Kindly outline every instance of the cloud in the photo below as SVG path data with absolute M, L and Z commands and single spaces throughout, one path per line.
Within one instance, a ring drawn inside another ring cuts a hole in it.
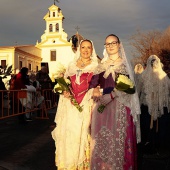
M 83 37 L 93 40 L 97 53 L 102 57 L 103 46 L 105 37 L 110 33 L 114 33 L 118 35 L 125 43 L 128 47 L 128 38 L 139 28 L 142 30 L 148 30 L 159 29 L 163 30 L 167 28 L 169 23 L 170 9 L 169 11 L 170 1 L 168 0 L 161 0 L 163 1 L 155 0 L 120 0 L 116 1 L 110 0 L 105 0 L 101 1 L 97 0 L 60 0 L 60 3 L 56 3 L 61 9 L 65 18 L 63 25 L 65 31 L 68 35 L 68 38 L 76 33 L 75 27 L 77 26 L 80 28 L 79 33 L 83 35 Z M 12 45 L 16 41 L 20 44 L 35 44 L 38 38 L 39 41 L 42 34 L 43 34 L 46 26 L 43 18 L 46 14 L 48 12 L 48 8 L 53 4 L 53 1 L 41 0 L 17 0 L 13 1 L 11 0 L 1 0 L 0 21 L 1 19 L 0 30 L 0 45 Z

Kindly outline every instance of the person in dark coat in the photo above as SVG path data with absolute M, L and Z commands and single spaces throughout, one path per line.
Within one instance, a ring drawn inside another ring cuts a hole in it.
M 7 94 L 6 92 L 0 92 L 0 101 L 1 99 L 0 105 L 0 109 L 2 106 L 2 102 L 4 98 Z M 0 75 L 0 90 L 6 90 L 6 88 L 4 82 L 2 81 L 2 77 Z

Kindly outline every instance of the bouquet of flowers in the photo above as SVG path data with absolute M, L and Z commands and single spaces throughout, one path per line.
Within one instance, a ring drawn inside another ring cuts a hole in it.
M 116 80 L 116 84 L 115 88 L 120 91 L 123 91 L 128 94 L 134 94 L 135 92 L 135 87 L 133 81 L 130 79 L 125 75 L 119 74 L 118 78 Z
M 64 90 L 65 91 L 69 91 L 69 86 L 71 83 L 69 79 L 65 79 L 62 77 L 56 79 L 57 83 L 54 87 L 53 91 L 56 93 L 62 94 Z
M 120 90 L 118 91 L 122 91 L 128 94 L 134 94 L 135 92 L 135 87 L 133 81 L 129 79 L 126 75 L 119 74 L 116 80 L 116 84 L 115 89 Z M 102 113 L 105 108 L 105 105 L 101 104 L 98 109 L 97 109 L 99 113 Z
M 54 77 L 57 83 L 54 87 L 53 92 L 56 93 L 62 94 L 65 90 L 66 91 L 70 92 L 70 96 L 69 97 L 71 102 L 79 111 L 80 112 L 84 111 L 83 110 L 82 106 L 80 106 L 72 94 L 71 90 L 70 89 L 70 85 L 71 83 L 69 79 L 65 79 L 64 76 L 65 70 L 67 69 L 60 69 L 62 70 L 58 70 Z
M 65 71 L 66 73 L 66 68 L 59 62 L 57 62 L 57 64 L 56 68 L 55 73 L 52 74 L 52 78 L 54 82 L 55 80 L 56 79 L 63 77 L 64 77 Z

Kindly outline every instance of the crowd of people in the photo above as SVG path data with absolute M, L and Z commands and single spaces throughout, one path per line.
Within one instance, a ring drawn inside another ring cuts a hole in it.
M 20 122 L 23 123 L 27 121 L 32 121 L 32 115 L 29 111 L 35 108 L 40 109 L 36 112 L 40 112 L 41 108 L 43 107 L 42 104 L 44 100 L 44 94 L 42 94 L 42 91 L 46 89 L 51 89 L 52 87 L 52 82 L 48 74 L 46 66 L 42 66 L 41 70 L 36 73 L 29 73 L 29 71 L 27 67 L 22 67 L 18 74 L 12 75 L 11 74 L 11 78 L 9 82 L 10 98 L 10 108 L 14 109 L 15 114 L 16 113 L 20 113 L 27 112 L 26 114 L 20 114 L 18 117 Z M 3 82 L 1 77 L 0 76 L 1 90 L 7 90 L 4 83 Z M 5 94 L 4 92 L 3 95 Z
M 123 45 L 118 36 L 111 34 L 105 38 L 104 44 L 103 57 L 100 62 L 99 60 L 92 41 L 85 39 L 81 41 L 77 49 L 74 60 L 70 62 L 64 74 L 62 74 L 64 79 L 69 78 L 71 83 L 69 90 L 66 90 L 60 95 L 55 119 L 55 126 L 51 134 L 55 142 L 55 164 L 59 170 L 137 170 L 144 155 L 147 154 L 152 154 L 160 155 L 162 151 L 166 151 L 170 142 L 168 135 L 170 132 L 170 79 L 164 71 L 163 66 L 158 56 L 154 55 L 149 56 L 145 67 L 141 64 L 137 64 L 133 70 L 124 50 Z M 12 77 L 10 84 L 10 90 L 26 90 L 20 94 L 14 91 L 14 98 L 11 104 L 18 107 L 14 107 L 15 112 L 22 112 L 24 107 L 25 111 L 29 110 L 33 107 L 41 108 L 44 97 L 40 91 L 53 88 L 51 79 L 48 74 L 46 66 L 42 66 L 41 70 L 34 74 L 28 75 L 28 68 L 23 67 L 18 74 Z M 31 119 L 31 113 L 28 113 L 17 116 L 21 122 Z M 77 109 L 72 99 L 73 96 L 76 102 L 81 109 Z M 1 78 L 1 89 L 6 90 Z M 23 97 L 18 100 L 19 95 L 26 95 L 26 99 Z M 34 98 L 31 93 L 35 93 Z
M 51 134 L 55 142 L 55 162 L 58 170 L 117 170 L 137 170 L 139 165 L 139 160 L 150 149 L 150 154 L 159 154 L 160 144 L 167 137 L 170 130 L 170 80 L 162 68 L 161 62 L 157 56 L 153 55 L 148 58 L 146 69 L 139 63 L 134 70 L 124 50 L 123 45 L 119 38 L 115 34 L 110 34 L 105 38 L 103 55 L 103 59 L 99 62 L 98 61 L 94 46 L 92 41 L 86 39 L 81 41 L 75 55 L 75 59 L 69 64 L 63 77 L 71 80 L 70 91 L 64 91 L 60 96 L 55 119 L 56 125 Z M 71 99 L 73 95 L 77 102 L 82 108 L 81 112 L 77 109 Z M 126 87 L 127 80 L 132 83 Z M 118 80 L 123 81 L 118 83 Z M 169 142 L 166 139 L 166 144 Z M 142 151 L 142 156 L 140 156 Z

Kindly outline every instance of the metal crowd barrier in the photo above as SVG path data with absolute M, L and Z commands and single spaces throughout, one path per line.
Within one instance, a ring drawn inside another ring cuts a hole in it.
M 28 113 L 32 113 L 36 114 L 36 118 L 44 119 L 48 119 L 48 116 L 47 111 L 56 107 L 57 107 L 58 96 L 57 94 L 52 92 L 52 89 L 45 89 L 44 91 L 43 89 L 40 93 L 44 98 L 44 100 L 40 103 L 42 104 L 37 105 L 37 97 L 38 97 L 36 92 L 28 92 L 25 90 L 0 90 L 0 120 L 3 119 Z

